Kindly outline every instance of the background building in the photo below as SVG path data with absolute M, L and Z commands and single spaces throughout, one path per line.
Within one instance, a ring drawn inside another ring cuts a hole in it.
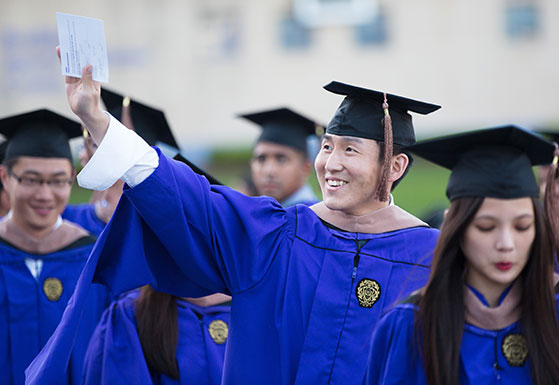
M 342 98 L 322 90 L 322 86 L 333 79 L 404 95 L 444 105 L 442 109 L 428 117 L 416 116 L 418 137 L 514 122 L 529 127 L 559 125 L 559 22 L 559 2 L 555 0 L 170 0 L 116 0 L 78 1 L 0 0 L 0 116 L 45 106 L 70 115 L 65 98 L 60 70 L 54 51 L 58 41 L 55 11 L 104 19 L 109 55 L 110 87 L 164 109 L 182 148 L 196 158 L 203 154 L 249 147 L 257 134 L 257 128 L 237 118 L 236 114 L 282 105 L 290 106 L 323 122 L 330 119 Z

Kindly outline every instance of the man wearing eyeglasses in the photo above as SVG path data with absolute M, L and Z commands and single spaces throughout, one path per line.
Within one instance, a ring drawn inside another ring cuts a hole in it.
M 67 204 L 75 174 L 68 139 L 81 134 L 80 124 L 47 110 L 38 110 L 0 120 L 0 132 L 8 139 L 5 157 L 0 170 L 0 178 L 9 198 L 11 210 L 0 222 L 0 371 L 3 383 L 24 384 L 24 371 L 54 331 L 73 292 L 78 278 L 95 241 L 94 237 L 82 228 L 61 218 L 60 214 Z M 81 325 L 77 338 L 78 349 L 72 355 L 66 383 L 80 383 L 83 358 L 90 337 L 109 299 L 106 289 L 95 286 L 89 294 L 85 325 Z

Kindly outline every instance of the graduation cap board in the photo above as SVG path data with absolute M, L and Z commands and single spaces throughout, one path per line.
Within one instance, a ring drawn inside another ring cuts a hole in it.
M 238 115 L 241 117 L 259 125 L 263 130 L 257 141 L 258 142 L 265 141 L 288 146 L 307 153 L 307 138 L 312 135 L 321 135 L 324 131 L 323 127 L 314 121 L 288 108 L 282 108 L 267 110 L 253 113 Z
M 555 128 L 557 129 L 550 129 L 552 128 L 546 129 L 540 129 L 538 128 L 534 130 L 536 132 L 541 135 L 545 138 L 549 140 L 554 142 L 559 143 L 559 127 Z
M 554 145 L 531 131 L 515 126 L 510 125 L 463 133 L 424 141 L 408 147 L 407 150 L 434 163 L 451 170 L 446 193 L 450 200 L 462 197 L 490 197 L 502 199 L 511 199 L 525 197 L 537 197 L 539 193 L 539 188 L 532 170 L 532 166 L 552 163 Z
M 326 130 L 327 133 L 342 136 L 352 136 L 379 141 L 385 141 L 385 130 L 384 125 L 385 111 L 383 106 L 385 93 L 355 86 L 335 81 L 333 81 L 323 87 L 328 91 L 345 97 L 335 113 Z M 386 93 L 386 100 L 392 123 L 393 143 L 399 146 L 406 146 L 415 143 L 415 135 L 411 116 L 408 111 L 425 115 L 438 110 L 441 106 L 411 99 L 404 97 Z
M 183 156 L 179 153 L 178 153 L 174 156 L 173 160 L 174 159 L 181 162 L 186 164 L 196 173 L 203 176 L 208 180 L 210 184 L 217 185 L 222 185 L 222 183 L 218 181 L 218 180 L 208 173 L 198 167 Z
M 47 109 L 41 109 L 8 117 L 0 120 L 0 133 L 6 137 L 7 143 L 4 160 L 6 160 L 21 156 L 26 156 L 52 158 L 66 158 L 72 161 L 72 156 L 69 143 L 69 139 L 82 135 L 81 124 Z
M 124 96 L 113 91 L 101 88 L 101 97 L 108 112 L 118 120 L 122 120 L 123 105 L 129 107 L 134 131 L 144 139 L 149 145 L 154 145 L 158 142 L 162 142 L 178 149 L 178 146 L 163 112 L 159 110 Z

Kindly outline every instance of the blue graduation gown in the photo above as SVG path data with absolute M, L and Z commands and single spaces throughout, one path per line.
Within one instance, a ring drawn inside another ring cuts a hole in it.
M 65 219 L 79 225 L 93 235 L 98 236 L 104 228 L 106 224 L 100 219 L 98 217 L 95 211 L 95 205 L 90 203 L 84 203 L 82 204 L 71 204 L 67 205 L 61 216 Z
M 0 242 L 0 384 L 24 384 L 24 371 L 43 346 L 54 331 L 72 294 L 80 273 L 92 248 L 95 238 L 86 236 L 61 250 L 43 255 L 33 255 L 19 249 L 3 241 Z M 62 384 L 79 384 L 81 380 L 83 359 L 91 335 L 108 300 L 106 288 L 97 285 L 86 299 L 87 305 L 77 335 L 74 350 L 70 358 L 69 372 L 60 374 Z M 25 263 L 25 258 L 42 258 L 43 266 L 39 277 L 35 280 Z
M 30 385 L 53 379 L 59 370 L 53 357 L 67 354 L 72 335 L 72 325 L 78 319 L 81 292 L 87 292 L 87 282 L 95 273 L 95 280 L 109 286 L 115 294 L 149 283 L 157 290 L 185 297 L 195 297 L 221 292 L 233 295 L 229 336 L 224 369 L 224 384 L 359 384 L 365 372 L 369 342 L 373 327 L 385 309 L 426 283 L 432 251 L 439 231 L 425 227 L 408 228 L 381 234 L 349 233 L 328 228 L 308 207 L 300 205 L 285 209 L 272 199 L 263 197 L 247 197 L 226 187 L 210 185 L 185 165 L 160 156 L 159 166 L 145 181 L 132 189 L 126 188 L 112 220 L 101 236 L 84 271 L 83 286 L 76 291 L 76 303 L 72 305 L 49 345 L 29 369 Z
M 144 357 L 137 329 L 134 306 L 139 291 L 134 291 L 115 302 L 106 310 L 91 339 L 84 363 L 84 385 L 133 384 L 153 384 L 168 385 L 179 384 L 220 385 L 226 343 L 219 338 L 213 339 L 209 330 L 221 321 L 229 325 L 230 306 L 224 305 L 200 307 L 183 300 L 177 300 L 179 336 L 176 355 L 180 376 L 180 381 L 171 379 L 165 375 L 150 372 Z
M 364 384 L 369 385 L 423 384 L 427 385 L 425 373 L 417 348 L 411 349 L 414 342 L 414 305 L 408 304 L 401 304 L 387 314 L 377 325 L 372 337 L 368 371 Z M 459 373 L 460 379 L 460 385 L 532 384 L 530 363 L 528 358 L 521 363 L 511 359 L 506 358 L 503 340 L 507 338 L 513 338 L 520 333 L 520 326 L 517 322 L 501 330 L 485 330 L 469 324 L 465 324 L 460 351 L 461 356 Z

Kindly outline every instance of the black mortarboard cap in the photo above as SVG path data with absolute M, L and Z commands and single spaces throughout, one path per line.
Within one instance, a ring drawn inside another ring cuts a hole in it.
M 321 135 L 323 132 L 323 127 L 312 120 L 286 107 L 247 114 L 243 114 L 239 116 L 257 124 L 262 127 L 262 132 L 257 141 L 265 141 L 285 145 L 307 153 L 307 138 L 312 135 Z
M 384 93 L 377 91 L 354 86 L 336 81 L 332 81 L 323 88 L 333 93 L 346 96 L 336 111 L 326 130 L 327 133 L 342 136 L 352 136 L 379 141 L 384 141 L 384 119 L 385 115 L 383 107 Z M 389 113 L 391 117 L 394 144 L 402 147 L 415 143 L 415 135 L 411 116 L 408 111 L 419 113 L 424 115 L 439 110 L 440 106 L 391 94 L 386 94 Z
M 549 140 L 554 142 L 559 143 L 559 127 L 555 128 L 557 129 L 549 128 L 536 128 L 534 131 L 541 135 L 545 138 Z
M 101 88 L 101 97 L 108 112 L 118 120 L 122 120 L 122 111 L 123 103 L 129 103 L 130 110 L 134 131 L 144 139 L 149 145 L 155 145 L 158 141 L 172 146 L 178 149 L 177 143 L 172 133 L 163 111 L 151 107 L 117 93 L 113 91 Z
M 69 143 L 69 139 L 82 135 L 81 124 L 49 110 L 45 109 L 41 109 L 25 113 L 12 116 L 0 120 L 0 133 L 4 135 L 8 141 L 5 154 L 5 160 L 20 156 L 26 156 L 52 158 L 66 158 L 72 161 L 72 156 Z
M 218 180 L 208 173 L 198 167 L 183 156 L 179 153 L 178 153 L 174 156 L 173 160 L 174 159 L 181 162 L 186 164 L 196 173 L 203 176 L 208 180 L 210 184 L 217 185 L 222 185 L 222 183 L 218 181 Z
M 504 126 L 463 133 L 424 141 L 406 148 L 410 151 L 451 171 L 446 193 L 450 200 L 461 197 L 488 197 L 504 199 L 510 199 L 526 197 L 538 197 L 539 189 L 532 169 L 533 165 L 549 164 L 552 160 L 554 148 L 553 144 L 531 131 L 515 126 Z

